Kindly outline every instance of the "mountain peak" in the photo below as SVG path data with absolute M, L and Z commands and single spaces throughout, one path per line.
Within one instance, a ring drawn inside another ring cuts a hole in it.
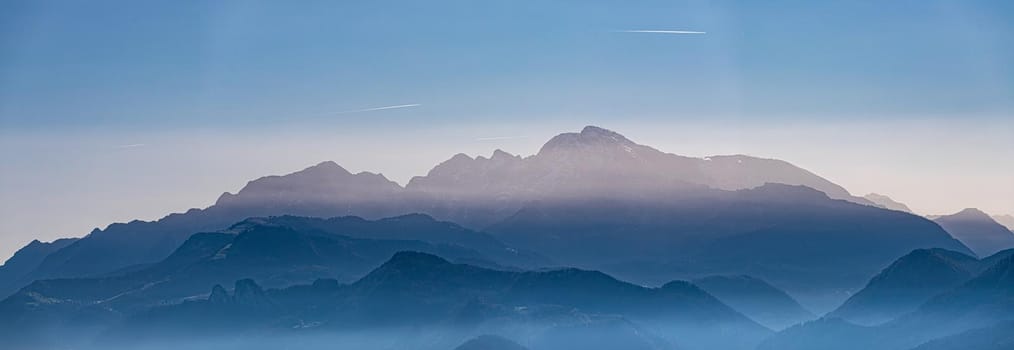
M 950 216 L 966 219 L 987 220 L 993 220 L 990 216 L 984 212 L 976 208 L 966 208 Z
M 493 160 L 501 159 L 512 158 L 515 156 L 513 155 L 500 149 L 496 149 L 492 154 L 490 159 Z
M 317 164 L 307 168 L 305 170 L 315 169 L 343 171 L 347 172 L 347 170 L 342 167 L 334 161 L 324 161 Z
M 1014 255 L 1012 255 L 1001 259 L 986 269 L 972 280 L 967 283 L 967 286 L 975 288 L 989 287 L 994 288 L 1000 288 L 1008 290 L 1014 289 Z
M 263 288 L 251 279 L 243 279 L 235 282 L 233 301 L 239 304 L 254 305 L 263 305 L 269 303 Z
M 381 268 L 386 267 L 391 267 L 408 266 L 412 267 L 423 266 L 432 266 L 447 265 L 451 263 L 438 256 L 426 253 L 415 251 L 402 251 L 394 254 Z
M 353 284 L 353 288 L 363 288 L 374 293 L 415 293 L 420 285 L 437 284 L 450 284 L 461 283 L 465 280 L 477 277 L 468 273 L 462 273 L 462 270 L 474 269 L 468 265 L 457 265 L 435 255 L 414 251 L 401 251 L 396 253 L 387 261 Z
M 953 236 L 962 242 L 981 257 L 989 256 L 1001 250 L 1014 247 L 1014 234 L 1006 227 L 998 223 L 985 213 L 975 208 L 967 208 L 957 213 L 938 217 L 932 219 Z
M 941 248 L 921 248 L 914 250 L 898 259 L 893 265 L 887 268 L 896 267 L 902 264 L 912 264 L 919 265 L 924 264 L 930 261 L 938 261 L 947 263 L 959 269 L 966 267 L 966 265 L 977 262 L 975 258 L 961 253 Z
M 846 319 L 851 322 L 866 325 L 878 324 L 914 310 L 920 305 L 935 295 L 955 287 L 966 281 L 974 275 L 978 268 L 978 259 L 958 252 L 937 248 L 914 250 L 898 259 L 871 279 L 865 287 L 829 315 Z
M 620 134 L 610 130 L 594 126 L 585 126 L 580 133 L 565 133 L 555 136 L 546 143 L 538 153 L 543 154 L 548 151 L 578 148 L 582 148 L 591 146 L 622 145 L 630 146 L 635 144 L 624 136 Z
M 976 208 L 966 208 L 952 214 L 932 216 L 929 217 L 935 221 L 941 220 L 946 221 L 968 221 L 989 222 L 993 221 L 993 218 L 984 212 Z
M 583 128 L 580 134 L 584 136 L 591 137 L 606 137 L 621 140 L 619 139 L 626 140 L 626 138 L 620 134 L 610 130 L 592 125 L 588 125 Z
M 208 301 L 214 303 L 220 304 L 224 304 L 228 303 L 231 299 L 224 287 L 220 284 L 216 284 L 213 288 L 211 293 L 209 296 Z

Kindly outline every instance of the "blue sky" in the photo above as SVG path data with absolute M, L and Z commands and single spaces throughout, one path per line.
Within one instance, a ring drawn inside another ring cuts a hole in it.
M 725 153 L 744 153 L 788 160 L 836 181 L 856 193 L 885 192 L 925 213 L 944 213 L 975 205 L 993 213 L 1014 213 L 1014 64 L 1014 1 L 367 1 L 88 1 L 5 1 L 0 4 L 0 158 L 0 258 L 33 237 L 78 236 L 112 221 L 157 218 L 167 212 L 208 205 L 221 191 L 233 191 L 256 176 L 289 172 L 331 158 L 351 169 L 383 172 L 400 183 L 459 151 L 484 155 L 497 148 L 528 155 L 551 135 L 594 123 L 669 152 L 698 156 Z M 706 34 L 633 33 L 629 30 L 687 30 Z M 62 215 L 60 223 L 39 223 L 51 215 Z M 360 110 L 399 105 L 417 106 L 371 111 Z
M 0 120 L 7 128 L 109 126 L 150 127 L 239 126 L 309 120 L 318 114 L 376 106 L 419 103 L 427 108 L 412 115 L 429 123 L 459 123 L 477 119 L 544 120 L 544 116 L 605 116 L 636 115 L 646 118 L 696 118 L 702 115 L 736 118 L 906 118 L 962 114 L 993 118 L 1014 110 L 1014 23 L 1011 2 L 937 1 L 730 2 L 628 1 L 437 1 L 205 2 L 9 2 L 3 3 L 0 67 Z M 706 35 L 678 35 L 617 33 L 634 29 L 676 29 L 706 31 Z M 381 120 L 354 120 L 350 123 L 377 123 Z

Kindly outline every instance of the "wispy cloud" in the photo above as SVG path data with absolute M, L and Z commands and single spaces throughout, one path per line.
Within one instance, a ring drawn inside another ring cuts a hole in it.
M 334 114 L 345 114 L 367 112 L 384 110 L 408 108 L 423 106 L 420 104 L 404 104 L 402 105 L 397 105 L 377 107 L 353 110 L 343 111 Z
M 703 31 L 697 31 L 675 30 L 623 30 L 617 32 L 626 33 L 639 33 L 662 34 L 707 34 Z
M 479 142 L 490 141 L 506 140 L 519 139 L 523 139 L 528 137 L 526 136 L 501 136 L 497 137 L 489 137 L 477 138 L 473 140 Z

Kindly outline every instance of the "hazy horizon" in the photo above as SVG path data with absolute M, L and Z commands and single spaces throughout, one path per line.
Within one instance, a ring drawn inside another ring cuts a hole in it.
M 1001 1 L 932 1 L 920 6 L 874 2 L 778 4 L 647 1 L 618 5 L 605 1 L 516 2 L 475 4 L 446 1 L 400 4 L 310 2 L 295 6 L 278 3 L 232 2 L 174 4 L 27 2 L 0 3 L 0 210 L 0 260 L 30 241 L 80 236 L 114 222 L 157 219 L 169 213 L 210 206 L 222 192 L 234 192 L 257 177 L 290 173 L 329 159 L 352 171 L 378 172 L 401 184 L 457 153 L 488 156 L 495 149 L 530 156 L 551 136 L 595 124 L 665 152 L 697 157 L 725 154 L 742 154 L 788 161 L 842 186 L 859 196 L 872 192 L 886 195 L 922 214 L 949 214 L 971 206 L 993 214 L 1014 214 L 1014 68 L 1012 3 Z
M 17 202 L 4 201 L 3 210 L 9 216 L 1 225 L 12 246 L 3 246 L 0 256 L 8 256 L 30 240 L 83 236 L 92 229 L 135 219 L 154 220 L 170 213 L 211 206 L 222 192 L 238 192 L 247 182 L 263 176 L 288 174 L 324 161 L 334 161 L 351 172 L 376 172 L 404 186 L 411 177 L 425 175 L 432 167 L 458 153 L 488 157 L 496 148 L 520 156 L 530 156 L 555 134 L 580 131 L 581 123 L 559 123 L 558 130 L 538 130 L 506 125 L 484 129 L 444 126 L 415 130 L 388 129 L 390 137 L 373 137 L 369 133 L 335 130 L 249 130 L 242 132 L 200 131 L 151 133 L 111 142 L 101 135 L 83 135 L 39 144 L 37 135 L 3 139 L 1 156 L 7 164 L 27 161 L 23 153 L 46 156 L 51 161 L 27 163 L 2 175 L 4 198 L 23 198 Z M 1012 155 L 1014 140 L 1000 137 L 1007 131 L 986 125 L 957 134 L 961 126 L 948 125 L 899 142 L 887 128 L 878 134 L 865 125 L 809 125 L 806 133 L 795 129 L 745 127 L 725 129 L 694 123 L 680 125 L 617 123 L 618 127 L 596 122 L 635 141 L 669 153 L 697 157 L 737 154 L 785 160 L 845 187 L 857 197 L 873 192 L 890 196 L 922 215 L 949 214 L 971 206 L 995 215 L 1014 212 L 1014 184 L 1004 181 L 1013 169 L 1011 163 L 994 161 Z M 936 147 L 937 136 L 945 131 L 958 147 Z M 835 151 L 837 145 L 852 142 L 863 145 L 850 152 Z M 978 181 L 969 181 L 962 169 L 975 168 Z M 49 228 L 48 232 L 19 232 L 19 227 Z M 81 175 L 70 180 L 62 176 L 68 172 Z M 58 223 L 45 220 L 55 215 L 63 218 Z M 418 149 L 417 144 L 426 144 L 428 149 Z M 960 164 L 959 170 L 944 171 Z M 894 159 L 907 159 L 903 165 Z M 809 147 L 795 147 L 800 142 Z

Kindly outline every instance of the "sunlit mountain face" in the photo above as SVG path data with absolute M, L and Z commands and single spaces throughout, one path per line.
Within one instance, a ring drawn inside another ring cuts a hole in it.
M 0 4 L 0 350 L 326 350 L 1014 350 L 1014 28 L 1014 1 L 857 2 L 550 1 L 490 1 L 132 2 L 117 0 L 90 2 L 9 0 Z

